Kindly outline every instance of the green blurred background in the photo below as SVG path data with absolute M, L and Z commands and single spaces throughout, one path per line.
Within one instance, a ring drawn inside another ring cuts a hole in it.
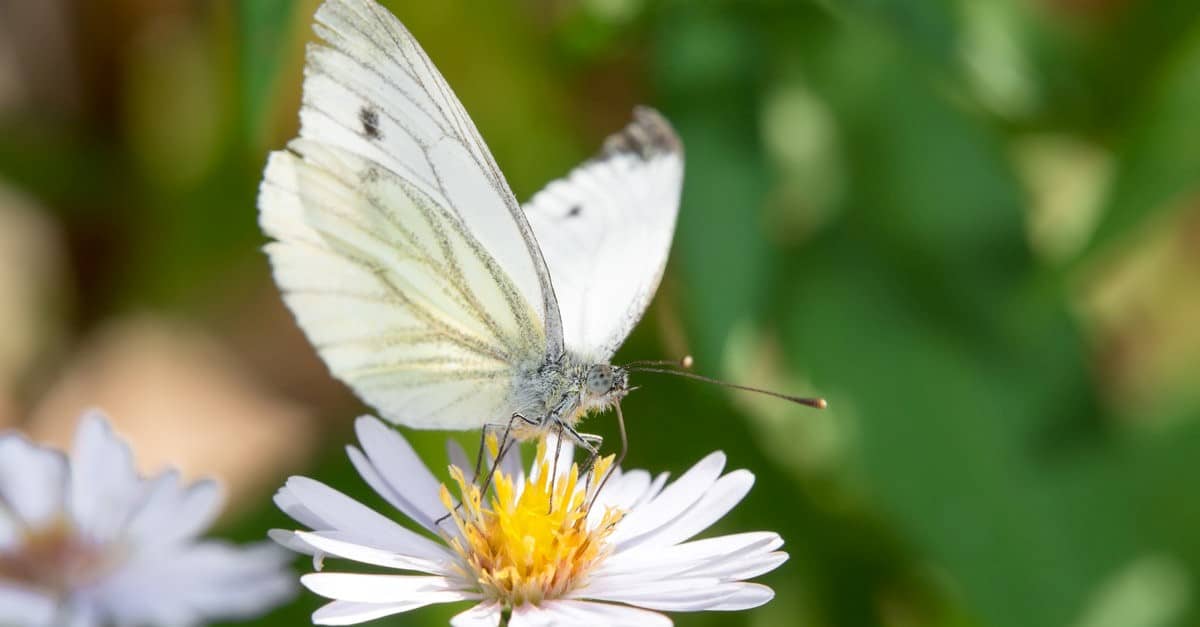
M 395 2 L 388 3 L 420 40 L 466 105 L 521 199 L 584 158 L 641 103 L 656 105 L 676 124 L 687 148 L 686 181 L 674 250 L 660 295 L 617 359 L 697 357 L 697 372 L 830 399 L 832 410 L 820 412 L 647 374 L 626 404 L 631 444 L 627 465 L 677 473 L 716 447 L 759 478 L 754 491 L 715 531 L 779 530 L 792 560 L 762 580 L 778 592 L 769 606 L 742 614 L 675 615 L 679 625 L 1150 627 L 1200 624 L 1200 234 L 1200 3 L 1123 0 L 898 0 L 694 2 L 683 0 L 525 0 L 513 2 Z M 287 522 L 268 499 L 288 474 L 307 473 L 382 507 L 353 473 L 342 449 L 360 405 L 329 377 L 279 302 L 261 247 L 254 199 L 265 156 L 296 131 L 302 56 L 315 1 L 0 1 L 0 423 L 61 443 L 83 406 L 107 407 L 148 471 L 169 463 L 224 478 L 233 500 L 218 533 L 247 541 Z M 256 625 L 303 625 L 320 600 L 306 594 Z M 438 625 L 462 607 L 425 609 L 378 624 Z M 443 464 L 443 433 L 407 432 L 430 463 Z M 614 435 L 611 415 L 589 421 L 588 430 Z

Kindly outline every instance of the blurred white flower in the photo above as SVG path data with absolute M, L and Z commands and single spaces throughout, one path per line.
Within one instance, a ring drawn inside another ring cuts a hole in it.
M 197 539 L 217 515 L 223 498 L 216 483 L 207 480 L 184 486 L 174 470 L 149 477 L 138 476 L 129 447 L 113 433 L 104 416 L 94 411 L 81 418 L 70 458 L 53 449 L 37 446 L 15 432 L 0 434 L 0 625 L 92 627 L 102 625 L 190 625 L 209 619 L 254 617 L 288 598 L 294 590 L 285 566 L 288 554 L 267 543 L 241 548 L 219 541 Z
M 178 468 L 185 478 L 212 477 L 221 483 L 230 510 L 262 499 L 277 487 L 279 479 L 302 467 L 316 446 L 320 427 L 309 408 L 274 393 L 225 341 L 188 322 L 151 313 L 117 317 L 96 327 L 65 362 L 46 391 L 29 412 L 22 428 L 35 440 L 67 447 L 76 427 L 78 408 L 89 405 L 104 407 L 111 413 L 111 424 L 137 452 L 138 467 L 144 471 L 166 467 Z
M 452 618 L 454 627 L 498 626 L 504 611 L 511 609 L 510 625 L 671 625 L 670 619 L 656 611 L 742 610 L 762 605 L 774 597 L 770 587 L 742 581 L 774 569 L 787 559 L 779 535 L 769 532 L 744 533 L 687 542 L 731 510 L 749 492 L 754 476 L 744 469 L 721 475 L 726 458 L 719 451 L 706 457 L 668 486 L 665 473 L 653 479 L 646 471 L 615 471 L 592 504 L 596 484 L 581 477 L 566 443 L 558 455 L 544 442 L 528 479 L 515 455 L 507 456 L 493 477 L 494 493 L 486 501 L 461 469 L 469 468 L 461 448 L 451 443 L 452 474 L 466 501 L 439 525 L 439 521 L 455 504 L 401 435 L 374 417 L 361 417 L 355 426 L 362 449 L 348 447 L 349 457 L 365 481 L 391 505 L 442 541 L 406 528 L 324 484 L 304 477 L 292 477 L 275 497 L 282 510 L 313 531 L 272 531 L 272 537 L 289 548 L 312 555 L 319 571 L 326 555 L 417 574 L 368 574 L 323 572 L 304 575 L 300 581 L 315 593 L 335 600 L 312 615 L 316 624 L 341 625 L 359 623 L 433 604 L 470 600 L 478 604 Z M 596 462 L 595 476 L 600 478 L 611 465 L 611 457 Z

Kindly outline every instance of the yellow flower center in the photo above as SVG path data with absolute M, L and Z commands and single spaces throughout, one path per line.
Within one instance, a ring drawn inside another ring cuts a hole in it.
M 461 470 L 451 465 L 450 471 L 463 496 L 462 506 L 454 508 L 448 488 L 442 485 L 441 499 L 451 513 L 462 536 L 446 540 L 473 572 L 463 575 L 475 577 L 485 595 L 512 607 L 560 597 L 582 584 L 588 573 L 611 551 L 606 539 L 624 513 L 614 508 L 607 508 L 599 524 L 589 528 L 588 521 L 590 501 L 614 459 L 610 456 L 596 462 L 590 474 L 593 479 L 587 487 L 581 485 L 578 466 L 573 464 L 566 476 L 554 480 L 549 461 L 540 461 L 536 478 L 527 479 L 522 490 L 515 483 L 516 479 L 497 469 L 492 478 L 493 492 L 489 502 L 485 504 L 480 488 L 465 478 Z M 544 442 L 538 446 L 538 460 L 546 460 Z

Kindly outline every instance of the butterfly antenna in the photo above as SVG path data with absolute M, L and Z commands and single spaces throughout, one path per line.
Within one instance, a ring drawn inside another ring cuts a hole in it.
M 640 360 L 627 363 L 623 367 L 627 369 L 647 366 L 654 367 L 669 367 L 680 368 L 687 370 L 692 368 L 694 361 L 691 355 L 686 355 L 679 360 Z
M 647 367 L 634 367 L 629 371 L 668 374 L 718 385 L 729 388 L 762 394 L 778 398 L 797 404 L 824 410 L 828 405 L 824 398 L 808 398 L 784 394 L 764 389 L 727 382 L 680 370 L 675 370 Z

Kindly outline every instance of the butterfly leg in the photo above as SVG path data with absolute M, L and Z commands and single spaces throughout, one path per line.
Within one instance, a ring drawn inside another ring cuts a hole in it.
M 503 434 L 499 442 L 497 454 L 480 489 L 480 494 L 484 495 L 490 487 L 493 477 L 501 462 L 512 448 L 517 444 L 517 439 L 510 437 L 514 423 L 519 420 L 527 424 L 536 426 L 539 422 L 528 418 L 519 413 L 514 413 L 504 427 Z M 473 482 L 478 478 L 483 458 L 483 452 L 486 445 L 487 427 L 492 427 L 494 431 L 499 429 L 500 425 L 486 425 L 481 436 L 481 444 L 477 459 Z
M 615 407 L 618 420 L 619 432 L 621 440 L 621 450 L 614 462 L 598 485 L 588 506 L 589 510 L 610 478 L 623 462 L 628 450 L 628 440 L 624 422 L 623 413 L 619 402 Z M 586 465 L 587 479 L 587 489 L 590 489 L 593 466 L 597 458 L 603 438 L 597 435 L 580 433 L 568 427 L 572 435 L 585 449 L 589 450 L 590 456 Z
M 604 439 L 601 435 L 582 433 L 565 423 L 559 422 L 560 429 L 566 431 L 575 443 L 587 451 L 588 457 L 581 469 L 581 473 L 587 476 L 586 481 L 590 484 L 590 472 L 594 464 L 598 458 L 599 452 Z
M 585 443 L 584 447 L 588 452 L 588 457 L 581 470 L 583 472 L 589 474 L 589 482 L 590 480 L 590 474 L 599 456 L 600 448 L 602 445 L 604 437 L 594 434 L 579 433 L 579 435 Z
M 549 468 L 550 474 L 550 496 L 547 514 L 553 513 L 554 498 L 557 482 L 559 457 L 561 450 L 563 428 L 565 425 L 560 421 L 555 421 L 557 428 L 555 440 L 555 451 Z
M 580 433 L 563 421 L 555 420 L 556 438 L 555 451 L 551 468 L 551 479 L 550 492 L 552 496 L 555 492 L 558 463 L 564 431 L 568 433 L 570 437 L 575 443 L 588 451 L 589 456 L 582 472 L 586 474 L 597 457 L 603 438 L 597 435 Z M 553 512 L 553 499 L 551 499 L 549 511 Z M 590 476 L 585 480 L 590 482 Z
M 498 443 L 498 453 L 493 465 L 504 457 L 504 450 L 509 446 L 511 430 L 517 419 L 534 426 L 539 423 L 525 417 L 519 413 L 514 413 L 506 424 L 492 423 L 483 425 L 481 432 L 481 438 L 471 482 L 476 483 L 483 465 L 488 435 L 502 430 Z
M 527 424 L 537 426 L 538 422 L 528 418 L 519 413 L 514 413 L 506 423 L 489 423 L 484 425 L 481 430 L 481 439 L 471 483 L 477 484 L 483 465 L 488 435 L 497 432 L 501 433 L 496 457 L 487 474 L 483 485 L 480 490 L 481 495 L 485 494 L 489 487 L 493 476 L 499 463 L 517 442 L 515 438 L 510 437 L 513 425 L 519 420 Z M 449 512 L 435 521 L 435 527 L 439 526 L 452 515 Z M 462 506 L 461 502 L 455 506 L 455 511 Z
M 575 444 L 587 451 L 588 457 L 580 472 L 585 478 L 585 492 L 589 490 L 592 478 L 591 471 L 598 457 L 603 440 L 601 435 L 581 433 L 563 421 L 555 420 L 556 434 L 556 445 L 551 472 L 555 473 L 551 477 L 551 495 L 554 494 L 557 476 L 558 460 L 564 433 L 573 440 Z M 550 503 L 550 511 L 553 511 L 553 497 Z

